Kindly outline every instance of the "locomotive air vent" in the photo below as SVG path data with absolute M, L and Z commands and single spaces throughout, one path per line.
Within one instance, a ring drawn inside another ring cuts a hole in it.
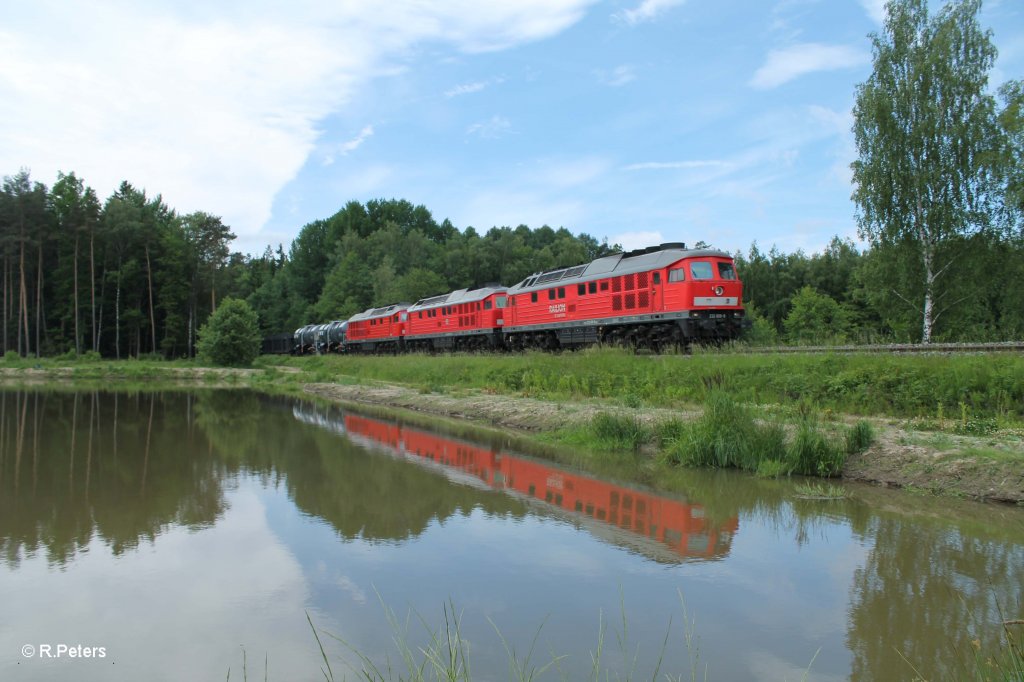
M 668 243 L 663 243 L 658 247 L 660 250 L 679 249 L 686 250 L 686 244 L 682 242 L 666 242 Z

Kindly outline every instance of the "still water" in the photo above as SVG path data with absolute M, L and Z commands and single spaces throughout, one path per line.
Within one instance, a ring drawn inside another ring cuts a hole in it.
M 402 672 L 396 637 L 413 647 L 428 645 L 431 632 L 458 618 L 474 679 L 508 679 L 509 646 L 522 661 L 536 639 L 532 662 L 537 668 L 560 656 L 543 679 L 586 679 L 600 649 L 602 675 L 649 679 L 660 656 L 662 672 L 713 680 L 828 680 L 956 679 L 973 670 L 960 667 L 976 638 L 985 648 L 999 639 L 999 621 L 1021 615 L 1024 584 L 1024 511 L 857 487 L 844 501 L 798 500 L 791 484 L 720 472 L 681 472 L 672 494 L 599 478 L 516 452 L 504 441 L 471 442 L 454 434 L 242 391 L 183 393 L 78 393 L 9 391 L 0 393 L 0 680 L 199 680 L 230 679 L 324 680 L 321 654 L 307 618 L 319 629 L 335 679 L 355 677 L 345 664 L 358 661 L 351 649 Z

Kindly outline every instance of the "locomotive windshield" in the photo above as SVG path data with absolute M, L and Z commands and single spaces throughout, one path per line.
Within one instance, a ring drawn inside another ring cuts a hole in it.
M 716 265 L 718 266 L 719 278 L 723 280 L 733 280 L 737 279 L 735 270 L 733 264 L 725 262 L 720 262 Z
M 694 280 L 707 280 L 713 278 L 712 264 L 708 262 L 692 262 L 690 265 L 691 275 Z

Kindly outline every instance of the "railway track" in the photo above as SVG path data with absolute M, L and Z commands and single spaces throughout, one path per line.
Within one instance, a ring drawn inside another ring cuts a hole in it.
M 1009 352 L 1024 352 L 1024 341 L 1012 342 L 976 343 L 892 344 L 851 345 L 829 346 L 785 346 L 754 348 L 737 352 L 755 354 L 776 353 L 780 354 L 805 353 L 813 354 L 832 353 L 930 353 L 937 354 Z

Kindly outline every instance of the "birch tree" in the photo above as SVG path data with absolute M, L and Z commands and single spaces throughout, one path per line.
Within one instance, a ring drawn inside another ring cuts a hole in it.
M 883 32 L 870 35 L 873 47 L 873 74 L 857 88 L 854 129 L 859 158 L 852 164 L 859 233 L 875 246 L 910 245 L 920 260 L 922 279 L 913 291 L 892 292 L 918 309 L 922 322 L 921 342 L 929 344 L 941 314 L 963 299 L 944 284 L 943 276 L 958 266 L 958 252 L 950 244 L 993 225 L 995 191 L 994 170 L 1001 145 L 994 98 L 987 92 L 988 74 L 997 55 L 989 32 L 979 25 L 980 0 L 953 0 L 930 18 L 926 0 L 889 0 Z

